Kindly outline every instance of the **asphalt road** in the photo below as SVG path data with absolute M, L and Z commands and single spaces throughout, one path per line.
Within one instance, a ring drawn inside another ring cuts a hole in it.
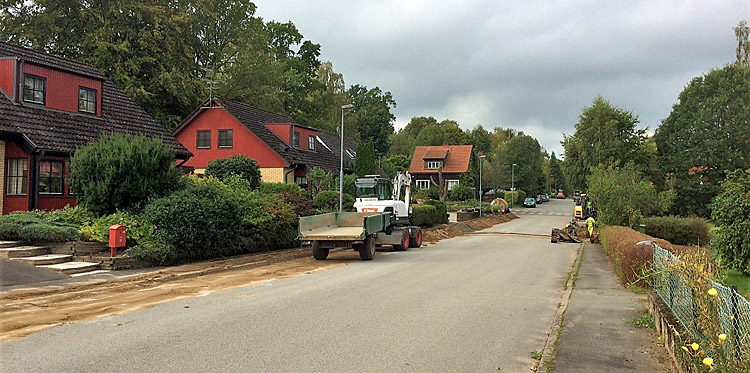
M 535 364 L 530 352 L 542 350 L 562 295 L 565 278 L 573 263 L 577 244 L 549 244 L 549 238 L 501 234 L 496 232 L 547 234 L 554 225 L 560 227 L 569 220 L 573 202 L 553 200 L 516 220 L 487 229 L 484 234 L 449 239 L 420 249 L 381 254 L 370 262 L 361 262 L 353 250 L 347 266 L 176 301 L 128 314 L 60 326 L 13 341 L 0 344 L 0 372 L 68 372 L 299 371 L 527 371 Z

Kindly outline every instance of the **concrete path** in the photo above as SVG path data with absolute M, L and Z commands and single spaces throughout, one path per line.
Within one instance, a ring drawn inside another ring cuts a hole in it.
M 634 319 L 643 315 L 640 311 L 644 306 L 636 294 L 620 285 L 601 246 L 586 242 L 579 274 L 568 307 L 564 315 L 563 329 L 555 359 L 554 372 L 664 372 L 667 366 L 658 360 L 664 359 L 664 348 L 653 342 L 657 335 L 653 330 L 637 326 L 633 323 Z

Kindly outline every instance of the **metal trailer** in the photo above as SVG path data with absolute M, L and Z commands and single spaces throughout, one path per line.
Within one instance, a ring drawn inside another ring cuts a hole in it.
M 335 212 L 299 218 L 299 238 L 303 244 L 308 243 L 313 247 L 313 256 L 318 260 L 326 260 L 331 248 L 352 248 L 358 251 L 362 260 L 373 260 L 376 246 L 385 245 L 393 245 L 395 250 L 402 251 L 408 248 L 421 246 L 422 236 L 421 228 L 414 226 L 393 226 L 391 220 L 392 214 L 387 212 L 383 213 L 373 212 Z

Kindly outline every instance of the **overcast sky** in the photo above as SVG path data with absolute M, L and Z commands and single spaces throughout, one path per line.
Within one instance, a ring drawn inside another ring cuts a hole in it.
M 649 126 L 651 133 L 669 113 L 680 92 L 691 79 L 735 60 L 736 40 L 733 29 L 742 18 L 750 21 L 750 0 L 678 1 L 561 1 L 406 0 L 362 1 L 256 0 L 257 14 L 265 20 L 293 21 L 305 38 L 321 45 L 321 61 L 332 61 L 335 72 L 343 73 L 346 85 L 359 84 L 390 91 L 396 101 L 396 128 L 402 128 L 413 116 L 432 116 L 439 120 L 454 119 L 466 130 L 480 123 L 488 130 L 498 126 L 518 129 L 537 138 L 544 148 L 560 154 L 562 134 L 572 134 L 580 112 L 599 94 L 618 107 L 630 110 L 640 118 L 641 127 Z

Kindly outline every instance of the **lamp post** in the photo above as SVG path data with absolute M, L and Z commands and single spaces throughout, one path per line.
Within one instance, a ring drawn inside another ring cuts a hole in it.
M 511 191 L 513 192 L 512 197 L 512 206 L 515 202 L 515 196 L 514 179 L 514 168 L 518 165 L 514 163 L 513 165 L 512 163 L 512 182 Z
M 479 182 L 479 210 L 480 218 L 482 215 L 482 199 L 483 195 L 482 180 L 482 160 L 486 157 L 484 154 L 480 155 L 479 156 L 480 179 Z
M 343 212 L 343 179 L 344 141 L 344 110 L 349 110 L 355 107 L 351 104 L 348 104 L 341 106 L 341 119 L 340 142 L 340 158 L 339 187 L 339 212 Z

